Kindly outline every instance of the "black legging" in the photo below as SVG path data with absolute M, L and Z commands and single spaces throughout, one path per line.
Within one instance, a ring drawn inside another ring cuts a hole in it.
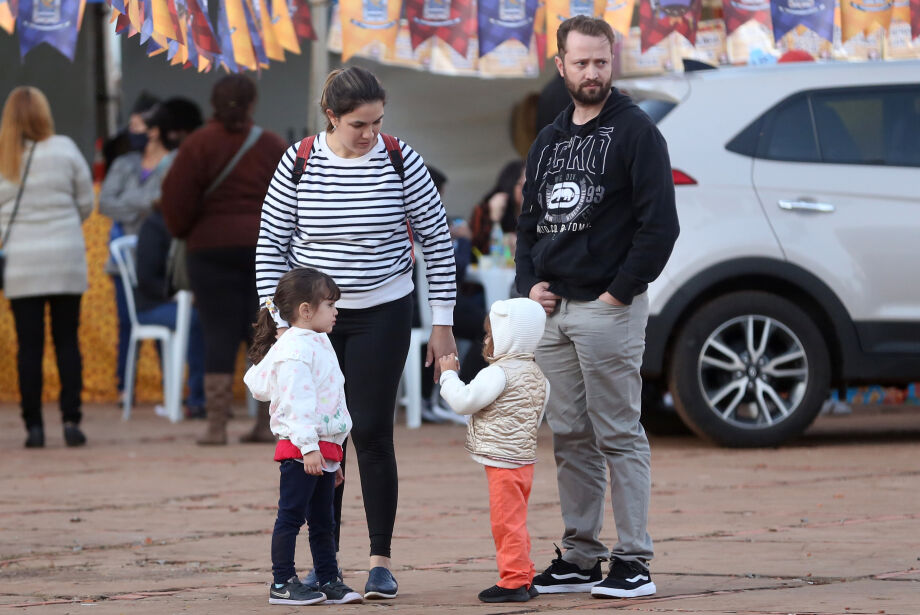
M 81 294 L 67 294 L 62 295 L 28 297 L 11 299 L 10 303 L 14 318 L 18 342 L 17 362 L 22 404 L 22 416 L 27 428 L 43 426 L 42 405 L 43 374 L 42 369 L 45 329 L 45 304 L 50 304 L 52 333 L 61 385 L 60 396 L 60 406 L 63 423 L 81 423 L 82 362 L 78 340 L 78 334 Z
M 358 309 L 339 309 L 335 328 L 329 336 L 336 353 L 345 378 L 346 402 L 354 424 L 350 436 L 356 451 L 370 542 L 370 555 L 390 557 L 398 494 L 398 475 L 393 439 L 393 429 L 397 390 L 409 348 L 412 311 L 412 297 L 408 295 L 401 299 L 370 308 Z M 336 543 L 338 544 L 344 483 L 335 491 Z
M 201 321 L 205 344 L 205 372 L 211 374 L 232 374 L 235 370 L 240 343 L 245 341 L 248 345 L 252 341 L 253 327 L 258 309 L 258 298 L 255 279 L 255 248 L 232 247 L 228 248 L 212 248 L 188 253 L 187 261 L 189 277 Z

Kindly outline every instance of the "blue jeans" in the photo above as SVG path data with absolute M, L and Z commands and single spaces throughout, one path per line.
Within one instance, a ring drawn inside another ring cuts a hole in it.
M 190 392 L 186 404 L 190 406 L 204 407 L 205 403 L 204 382 L 204 339 L 197 310 L 193 306 L 192 310 L 188 344 L 187 359 L 189 370 L 188 382 Z M 150 310 L 138 313 L 138 322 L 147 325 L 160 325 L 174 329 L 176 325 L 177 307 L 176 302 L 166 302 Z
M 293 460 L 285 460 L 280 463 L 280 492 L 277 517 L 274 527 L 271 546 L 272 568 L 275 583 L 282 584 L 296 574 L 294 560 L 297 534 L 304 523 L 308 523 L 308 537 L 313 558 L 314 569 L 318 580 L 321 585 L 336 579 L 338 572 L 334 535 L 333 499 L 335 480 L 335 472 L 323 472 L 322 477 L 305 473 L 303 463 Z

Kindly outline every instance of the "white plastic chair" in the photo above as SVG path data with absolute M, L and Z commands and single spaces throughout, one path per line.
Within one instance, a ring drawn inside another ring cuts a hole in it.
M 426 274 L 427 267 L 420 249 L 416 246 L 414 251 L 416 264 L 414 278 L 417 302 L 420 315 L 420 327 L 411 329 L 409 350 L 401 381 L 401 386 L 403 394 L 399 402 L 406 408 L 406 416 L 407 426 L 412 429 L 421 427 L 422 421 L 422 366 L 421 349 L 428 341 L 432 326 L 432 316 L 429 304 L 429 292 Z
M 110 245 L 110 251 L 118 268 L 125 292 L 131 329 L 126 362 L 123 404 L 123 420 L 130 419 L 134 393 L 138 344 L 145 339 L 159 340 L 162 345 L 161 351 L 164 404 L 168 418 L 173 422 L 182 421 L 181 393 L 190 325 L 192 297 L 190 291 L 179 291 L 176 296 L 177 306 L 176 330 L 160 325 L 145 325 L 138 322 L 133 290 L 137 287 L 135 256 L 137 236 L 129 235 L 113 240 Z

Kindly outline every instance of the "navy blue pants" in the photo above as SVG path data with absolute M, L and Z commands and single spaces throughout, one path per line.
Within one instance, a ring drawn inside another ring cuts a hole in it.
M 336 473 L 324 472 L 321 477 L 305 473 L 303 463 L 293 460 L 285 460 L 280 463 L 280 493 L 277 516 L 272 537 L 271 553 L 274 582 L 282 585 L 295 575 L 295 560 L 296 538 L 305 521 L 308 525 L 308 537 L 313 559 L 314 569 L 321 585 L 337 578 L 338 570 L 334 534 L 333 499 Z

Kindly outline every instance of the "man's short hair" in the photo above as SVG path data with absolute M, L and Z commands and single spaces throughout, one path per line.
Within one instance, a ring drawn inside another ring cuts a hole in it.
M 603 36 L 607 38 L 610 44 L 612 49 L 615 43 L 615 36 L 613 30 L 609 24 L 602 19 L 582 15 L 578 15 L 562 22 L 557 31 L 557 42 L 558 54 L 560 58 L 564 58 L 566 49 L 565 47 L 568 35 L 571 31 L 575 31 L 587 36 L 598 37 Z

